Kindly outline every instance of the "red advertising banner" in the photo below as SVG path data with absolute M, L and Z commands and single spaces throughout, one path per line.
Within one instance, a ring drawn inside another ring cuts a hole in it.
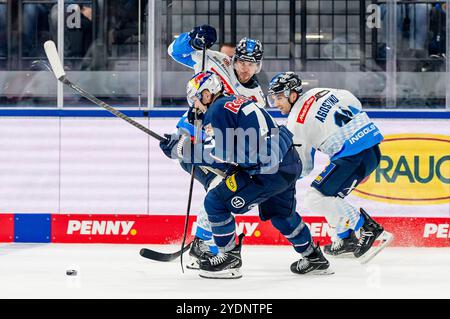
M 14 214 L 0 214 L 0 242 L 13 242 L 14 240 Z
M 182 235 L 185 220 L 184 216 L 134 215 L 111 215 L 72 214 L 68 215 L 52 215 L 52 242 L 60 243 L 144 243 L 165 244 L 178 242 Z M 191 228 L 194 218 L 193 216 L 189 223 Z M 188 229 L 190 234 L 192 228 Z
M 185 216 L 161 215 L 92 215 L 76 214 L 74 215 L 52 215 L 52 242 L 59 243 L 131 243 L 164 244 L 179 243 L 182 238 Z M 375 220 L 381 223 L 386 230 L 394 234 L 395 239 L 391 246 L 400 247 L 450 247 L 450 218 L 416 218 L 394 217 L 379 217 Z M 245 244 L 264 245 L 289 245 L 288 241 L 272 226 L 270 221 L 263 222 L 256 216 L 236 216 L 236 228 L 238 233 L 243 232 L 247 234 Z M 323 217 L 307 217 L 303 219 L 308 225 L 314 238 L 323 245 L 330 243 L 330 228 Z M 192 231 L 196 217 L 192 217 L 189 224 L 188 239 L 192 239 Z

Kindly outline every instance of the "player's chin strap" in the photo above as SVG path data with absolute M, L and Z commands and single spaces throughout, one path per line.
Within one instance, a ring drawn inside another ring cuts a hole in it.
M 294 93 L 297 93 L 297 96 L 294 102 L 292 104 L 290 101 L 290 97 L 289 99 L 291 92 L 292 94 L 291 90 L 289 90 L 288 101 L 291 107 L 291 111 L 296 102 L 300 99 L 301 95 L 300 93 L 296 92 Z
M 294 102 L 291 103 L 290 100 L 290 95 L 292 92 L 291 88 L 290 90 L 289 88 L 289 94 L 287 95 L 287 99 L 290 105 L 290 111 L 291 111 L 296 102 L 300 99 L 303 94 L 304 93 L 300 93 L 296 91 L 292 91 L 294 92 L 298 95 L 297 96 Z

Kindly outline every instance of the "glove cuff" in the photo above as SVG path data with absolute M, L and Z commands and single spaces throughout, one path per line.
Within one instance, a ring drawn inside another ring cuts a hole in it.
M 189 136 L 183 134 L 180 138 L 177 145 L 176 149 L 177 153 L 177 156 L 181 159 L 183 159 L 183 150 L 184 144 L 187 138 L 188 140 L 189 138 Z

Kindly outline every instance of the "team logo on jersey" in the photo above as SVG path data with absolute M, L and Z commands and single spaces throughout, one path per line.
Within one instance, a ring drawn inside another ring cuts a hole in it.
M 303 105 L 298 115 L 297 120 L 298 123 L 303 124 L 309 111 L 309 110 L 314 102 L 315 102 L 315 96 L 311 96 L 310 98 L 306 100 L 306 101 Z
M 235 175 L 234 173 L 233 175 L 229 176 L 226 180 L 226 185 L 230 191 L 235 192 L 237 191 L 237 187 L 238 187 L 236 182 Z
M 238 209 L 242 208 L 245 204 L 245 200 L 241 197 L 240 196 L 236 196 L 231 199 L 231 204 L 234 208 Z
M 225 103 L 224 108 L 225 108 L 236 114 L 238 113 L 240 108 L 241 108 L 242 104 L 250 100 L 244 97 L 240 96 L 234 100 L 230 102 Z

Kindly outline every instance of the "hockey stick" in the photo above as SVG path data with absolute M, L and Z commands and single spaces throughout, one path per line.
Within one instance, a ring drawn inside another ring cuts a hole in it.
M 44 48 L 49 61 L 51 66 L 51 70 L 46 64 L 45 67 L 54 73 L 55 77 L 64 84 L 70 87 L 95 104 L 99 106 L 104 108 L 114 115 L 126 121 L 130 124 L 136 127 L 147 134 L 160 141 L 166 141 L 167 139 L 137 122 L 132 119 L 121 112 L 112 107 L 106 103 L 100 100 L 71 82 L 67 78 L 64 69 L 59 58 L 57 50 L 54 41 L 46 41 L 44 44 Z M 222 177 L 226 177 L 225 173 L 217 169 L 211 167 L 205 166 L 200 166 L 203 168 L 217 175 Z
M 151 249 L 143 248 L 140 251 L 140 255 L 145 258 L 157 261 L 164 262 L 169 262 L 174 260 L 180 256 L 191 247 L 192 241 L 185 246 L 184 245 L 183 249 L 173 253 L 163 253 L 152 250 Z
M 195 165 L 192 165 L 189 191 L 186 216 L 182 243 L 181 247 L 181 251 L 183 251 L 187 235 L 190 211 L 191 206 L 193 189 L 193 185 L 195 173 Z M 195 119 L 194 123 L 195 127 L 194 144 L 198 142 L 198 138 L 200 134 L 201 130 L 201 121 L 197 117 L 197 112 L 198 111 L 194 110 Z M 203 38 L 202 63 L 202 73 L 205 69 L 206 49 L 206 44 Z M 180 262 L 182 270 L 182 273 L 184 273 L 183 260 L 183 253 L 180 256 Z
M 168 140 L 151 130 L 130 118 L 121 112 L 115 109 L 106 103 L 96 98 L 96 97 L 82 89 L 68 80 L 62 64 L 59 58 L 55 43 L 52 41 L 48 41 L 44 43 L 44 47 L 46 54 L 51 66 L 51 70 L 54 74 L 56 78 L 64 84 L 70 87 L 81 95 L 97 105 L 104 108 L 114 115 L 126 121 L 130 124 L 136 127 L 147 134 L 160 141 L 164 141 Z M 190 242 L 185 248 L 183 243 L 183 249 L 173 254 L 167 254 L 161 253 L 145 248 L 141 249 L 140 253 L 143 257 L 160 261 L 167 261 L 175 259 L 190 247 Z M 224 173 L 218 170 L 207 167 L 205 168 L 219 176 L 225 176 Z
M 64 84 L 70 87 L 81 95 L 95 104 L 105 109 L 114 115 L 124 120 L 130 124 L 136 127 L 147 134 L 160 141 L 166 141 L 167 139 L 163 137 L 132 119 L 121 112 L 115 109 L 106 103 L 100 100 L 94 96 L 71 82 L 66 78 L 66 74 L 59 58 L 57 50 L 54 41 L 46 41 L 44 44 L 44 48 L 48 59 L 52 68 L 54 74 L 57 79 Z
M 52 41 L 46 41 L 44 44 L 44 48 L 52 70 L 56 78 L 64 84 L 70 87 L 81 95 L 97 105 L 104 108 L 114 115 L 126 121 L 130 124 L 136 127 L 147 134 L 160 141 L 164 141 L 168 140 L 151 130 L 130 118 L 121 112 L 115 109 L 106 103 L 100 100 L 71 82 L 66 78 L 66 74 L 59 58 L 55 43 Z M 169 261 L 175 259 L 190 247 L 191 243 L 184 247 L 185 241 L 184 238 L 181 250 L 172 254 L 167 254 L 161 253 L 145 248 L 141 249 L 140 253 L 143 257 L 160 261 Z M 225 175 L 222 171 L 208 167 L 203 167 L 206 169 L 219 176 L 225 177 Z

